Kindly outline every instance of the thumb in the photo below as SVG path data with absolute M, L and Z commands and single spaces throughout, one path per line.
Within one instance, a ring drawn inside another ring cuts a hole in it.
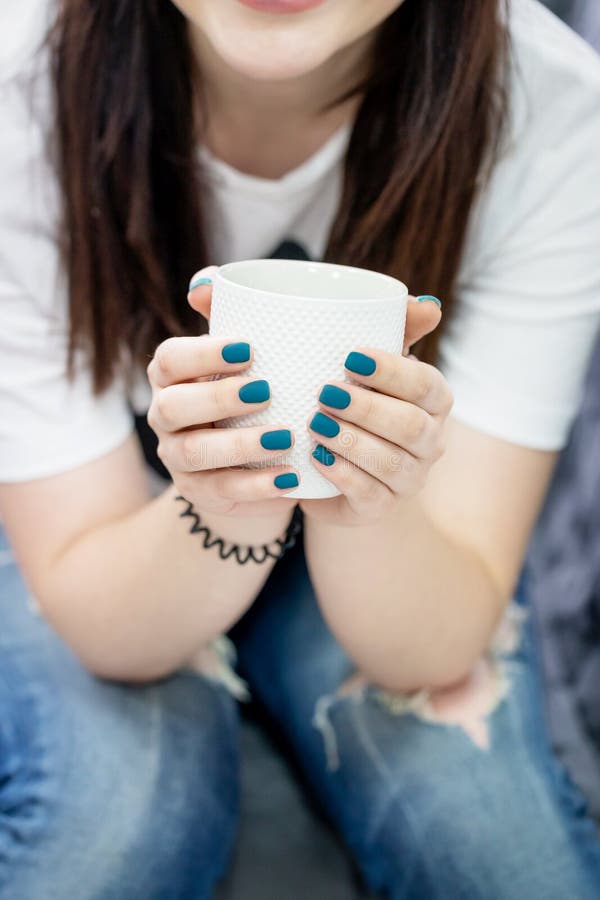
M 219 266 L 207 266 L 196 272 L 190 281 L 190 285 L 188 293 L 188 302 L 192 308 L 209 320 L 210 314 L 212 295 L 212 280 Z
M 439 325 L 442 315 L 440 301 L 429 294 L 418 297 L 409 296 L 406 321 L 403 353 L 407 354 L 411 346 L 431 332 Z

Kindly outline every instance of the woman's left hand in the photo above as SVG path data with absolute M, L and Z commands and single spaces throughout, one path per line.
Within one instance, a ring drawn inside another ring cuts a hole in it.
M 399 356 L 369 347 L 355 347 L 346 360 L 346 371 L 356 384 L 333 381 L 323 386 L 318 399 L 319 409 L 307 424 L 317 446 L 312 460 L 317 469 L 342 492 L 339 496 L 323 500 L 301 500 L 300 505 L 308 517 L 345 525 L 360 525 L 374 522 L 391 512 L 402 499 L 412 497 L 422 489 L 431 466 L 444 452 L 444 425 L 452 407 L 453 397 L 445 379 L 437 368 L 408 355 L 409 348 L 405 346 L 405 355 Z M 423 335 L 436 328 L 440 316 L 434 316 Z

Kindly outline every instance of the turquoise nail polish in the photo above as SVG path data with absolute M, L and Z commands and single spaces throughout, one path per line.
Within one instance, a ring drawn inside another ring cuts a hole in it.
M 345 363 L 345 367 L 351 371 L 361 375 L 366 376 L 373 374 L 376 368 L 376 363 L 373 358 L 359 352 L 352 352 L 348 354 Z
M 221 353 L 224 360 L 229 363 L 238 363 L 247 362 L 250 358 L 250 345 L 246 342 L 236 342 L 223 346 Z
M 437 304 L 440 309 L 442 305 L 440 300 L 436 297 L 432 295 L 422 295 L 416 298 L 418 302 L 432 301 Z
M 270 450 L 280 450 L 289 449 L 292 444 L 292 438 L 291 431 L 286 429 L 281 429 L 279 430 L 274 430 L 263 433 L 260 439 L 260 443 L 263 448 Z
M 292 472 L 276 476 L 274 479 L 274 483 L 277 488 L 284 489 L 294 488 L 298 486 L 299 482 L 296 474 Z
M 330 438 L 334 437 L 340 432 L 340 425 L 331 418 L 319 412 L 315 414 L 309 426 L 313 431 Z
M 189 287 L 188 292 L 190 292 L 200 285 L 212 284 L 212 279 L 208 277 L 201 277 L 196 279 L 192 278 Z
M 242 401 L 248 403 L 258 403 L 266 401 L 270 398 L 270 389 L 267 380 L 256 380 L 243 385 L 239 390 L 239 396 Z
M 334 385 L 327 384 L 322 389 L 319 395 L 319 401 L 324 404 L 339 409 L 344 409 L 348 407 L 351 401 L 351 395 L 346 391 Z
M 327 466 L 331 466 L 335 461 L 335 456 L 321 444 L 318 444 L 312 452 L 312 456 L 318 461 L 323 464 Z

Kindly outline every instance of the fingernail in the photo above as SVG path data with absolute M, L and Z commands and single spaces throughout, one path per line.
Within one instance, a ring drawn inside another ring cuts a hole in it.
M 351 371 L 361 375 L 367 376 L 373 374 L 376 368 L 376 361 L 371 357 L 359 352 L 351 352 L 347 357 L 345 363 L 345 367 Z
M 336 436 L 340 430 L 340 425 L 331 418 L 321 413 L 316 413 L 310 423 L 310 428 L 317 433 L 330 438 Z
M 437 304 L 441 310 L 442 305 L 441 301 L 436 297 L 432 295 L 422 295 L 416 298 L 418 302 L 432 301 Z
M 322 389 L 319 395 L 319 401 L 325 405 L 339 409 L 343 409 L 347 408 L 351 401 L 351 396 L 348 391 L 342 389 L 334 385 L 327 384 Z
M 270 450 L 278 450 L 289 449 L 292 444 L 292 438 L 291 431 L 286 429 L 281 429 L 279 430 L 274 430 L 263 433 L 260 439 L 260 443 L 263 448 Z
M 225 345 L 222 349 L 221 353 L 224 360 L 229 363 L 240 363 L 248 361 L 250 358 L 250 345 L 246 342 L 236 342 Z
M 243 385 L 239 390 L 239 396 L 242 401 L 248 403 L 259 403 L 268 400 L 270 396 L 270 389 L 267 380 L 256 380 Z
M 335 456 L 326 448 L 322 445 L 318 444 L 312 452 L 312 456 L 318 461 L 323 464 L 327 466 L 331 466 L 335 461 Z
M 209 277 L 199 277 L 193 276 L 190 282 L 188 292 L 193 291 L 197 286 L 208 284 L 212 284 L 212 279 Z
M 274 484 L 277 488 L 284 489 L 288 489 L 297 487 L 299 483 L 297 475 L 293 472 L 277 475 L 274 479 Z

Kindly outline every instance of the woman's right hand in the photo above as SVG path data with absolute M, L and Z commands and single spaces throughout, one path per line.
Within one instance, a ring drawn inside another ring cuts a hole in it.
M 286 520 L 297 501 L 284 495 L 295 486 L 277 488 L 276 477 L 292 473 L 300 477 L 293 467 L 281 465 L 280 459 L 291 449 L 283 446 L 286 438 L 293 444 L 294 436 L 285 423 L 227 429 L 214 427 L 216 421 L 232 416 L 240 416 L 266 408 L 270 401 L 270 389 L 266 382 L 252 379 L 244 373 L 252 361 L 252 348 L 243 336 L 220 337 L 200 336 L 169 338 L 158 346 L 147 371 L 152 390 L 152 402 L 148 412 L 148 423 L 158 436 L 158 456 L 168 470 L 178 491 L 200 511 L 233 516 L 271 516 Z M 212 288 L 211 284 L 198 287 L 189 298 L 192 305 L 207 316 Z M 222 350 L 238 358 L 249 357 L 239 362 L 226 362 Z M 261 469 L 243 469 L 243 463 L 262 462 Z M 280 449 L 266 449 L 260 440 L 271 446 L 275 444 Z M 202 271 L 211 276 L 215 266 Z M 212 380 L 215 374 L 229 376 Z

